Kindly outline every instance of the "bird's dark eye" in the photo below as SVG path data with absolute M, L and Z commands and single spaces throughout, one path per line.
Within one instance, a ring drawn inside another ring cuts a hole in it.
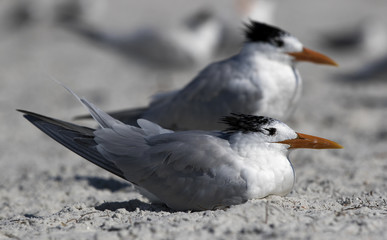
M 271 136 L 275 135 L 277 130 L 274 128 L 265 128 L 266 132 L 267 130 L 267 135 Z
M 280 39 L 276 39 L 273 41 L 275 42 L 273 43 L 279 47 L 283 47 L 284 45 L 284 41 Z

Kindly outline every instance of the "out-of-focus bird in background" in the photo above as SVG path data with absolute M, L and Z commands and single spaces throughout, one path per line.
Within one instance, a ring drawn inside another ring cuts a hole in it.
M 236 18 L 228 15 L 221 18 L 219 12 L 204 6 L 180 22 L 168 26 L 158 27 L 148 27 L 139 25 L 137 30 L 127 33 L 106 31 L 99 28 L 91 19 L 101 17 L 101 12 L 107 6 L 107 1 L 67 0 L 52 1 L 44 0 L 37 0 L 33 2 L 25 0 L 15 0 L 14 7 L 9 10 L 7 21 L 11 27 L 17 28 L 45 20 L 52 23 L 59 24 L 99 47 L 114 51 L 120 55 L 150 66 L 154 70 L 182 70 L 205 66 L 215 58 L 229 56 L 239 51 L 243 44 L 244 39 L 241 33 L 243 24 L 251 20 L 272 24 L 278 0 L 234 0 L 234 8 Z
M 384 80 L 385 82 L 387 75 L 387 51 L 384 56 L 379 57 L 375 59 L 371 59 L 365 62 L 359 63 L 360 65 L 357 66 L 354 70 L 339 74 L 338 77 L 341 79 L 346 80 L 344 81 L 349 83 L 358 82 L 369 82 L 373 80 Z
M 115 51 L 125 56 L 141 62 L 154 68 L 170 68 L 174 69 L 189 68 L 196 66 L 204 62 L 206 63 L 212 59 L 219 44 L 221 33 L 221 27 L 220 23 L 213 13 L 208 9 L 201 9 L 180 23 L 163 29 L 142 27 L 136 31 L 126 34 L 117 34 L 115 35 L 101 31 L 85 23 L 81 23 L 68 25 L 68 29 L 91 42 Z
M 23 111 L 25 118 L 45 133 L 66 147 L 98 166 L 134 184 L 136 188 L 153 202 L 165 203 L 169 207 L 176 210 L 204 210 L 222 208 L 232 205 L 243 203 L 250 199 L 262 198 L 271 195 L 287 195 L 293 187 L 295 176 L 293 167 L 288 158 L 289 150 L 299 148 L 325 149 L 334 148 L 343 148 L 339 144 L 325 139 L 295 132 L 285 124 L 272 118 L 238 114 L 225 117 L 221 120 L 227 125 L 227 129 L 219 132 L 195 131 L 174 132 L 163 128 L 156 124 L 143 119 L 137 120 L 140 127 L 130 126 L 118 121 L 96 107 L 85 99 L 77 98 L 85 105 L 92 116 L 98 123 L 101 129 L 93 129 L 36 114 L 31 112 Z
M 66 24 L 79 22 L 82 16 L 84 8 L 79 0 L 58 0 L 54 1 L 48 0 L 36 0 L 32 1 L 26 0 L 14 0 L 14 3 L 9 5 L 7 11 L 6 18 L 4 20 L 10 29 L 18 29 L 22 28 L 31 24 L 40 23 L 56 23 L 54 24 L 62 23 L 60 24 L 67 23 Z
M 241 32 L 242 23 L 252 20 L 267 23 L 273 23 L 274 15 L 278 0 L 235 0 L 235 11 L 239 18 L 236 25 L 234 18 L 231 25 L 229 19 L 221 19 L 216 12 L 204 7 L 176 25 L 161 29 L 139 26 L 139 30 L 125 34 L 119 33 L 115 34 L 104 32 L 95 27 L 81 21 L 76 24 L 71 25 L 70 29 L 92 42 L 109 48 L 119 53 L 149 65 L 154 68 L 166 68 L 179 69 L 206 64 L 219 55 L 223 56 L 238 51 L 243 44 L 243 38 Z
M 296 106 L 300 96 L 302 83 L 300 75 L 295 64 L 300 61 L 307 61 L 319 64 L 337 65 L 332 59 L 306 48 L 299 40 L 290 34 L 276 27 L 254 21 L 246 26 L 246 41 L 241 51 L 237 54 L 223 61 L 212 63 L 199 73 L 191 82 L 181 89 L 156 95 L 148 107 L 120 111 L 112 114 L 112 116 L 126 123 L 134 125 L 137 119 L 142 118 L 155 122 L 166 128 L 173 129 L 198 129 L 209 130 L 220 129 L 224 127 L 217 119 L 233 112 L 257 115 L 264 115 L 284 120 L 290 115 Z
M 324 45 L 327 47 L 345 54 L 345 51 L 358 54 L 358 58 L 361 62 L 351 71 L 339 75 L 339 77 L 348 80 L 357 80 L 361 81 L 375 79 L 383 75 L 387 75 L 387 23 L 379 18 L 371 17 L 361 21 L 353 26 L 340 27 L 342 28 L 329 33 L 320 39 L 324 39 Z

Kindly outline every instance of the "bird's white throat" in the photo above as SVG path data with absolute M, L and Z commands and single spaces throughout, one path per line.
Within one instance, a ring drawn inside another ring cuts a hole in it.
M 245 134 L 239 133 L 233 135 L 230 139 L 231 147 L 242 157 L 241 176 L 246 181 L 247 187 L 247 193 L 250 198 L 262 198 L 260 197 L 273 194 L 280 195 L 285 195 L 290 192 L 293 187 L 295 176 L 293 168 L 288 158 L 288 150 L 286 145 L 278 143 L 269 143 L 264 141 L 262 138 L 261 142 L 258 137 L 253 134 Z

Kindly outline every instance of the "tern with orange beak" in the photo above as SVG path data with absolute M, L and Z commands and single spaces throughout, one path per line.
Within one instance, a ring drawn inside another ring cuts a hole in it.
M 227 127 L 222 131 L 200 131 L 196 130 L 176 132 L 165 129 L 156 124 L 144 119 L 137 120 L 139 127 L 127 125 L 113 118 L 83 98 L 79 99 L 87 108 L 92 116 L 99 123 L 100 129 L 93 129 L 47 117 L 34 113 L 20 110 L 29 121 L 52 138 L 87 160 L 112 173 L 132 183 L 136 188 L 153 202 L 160 202 L 175 210 L 204 210 L 222 208 L 232 205 L 241 204 L 251 199 L 263 198 L 269 195 L 277 195 L 284 196 L 292 190 L 295 180 L 294 168 L 288 158 L 289 150 L 299 148 L 326 149 L 342 148 L 339 144 L 325 139 L 303 134 L 296 132 L 280 121 L 267 117 L 239 114 L 232 114 L 221 119 Z
M 300 96 L 302 83 L 301 78 L 296 66 L 299 61 L 306 61 L 320 64 L 337 65 L 333 60 L 321 54 L 304 47 L 300 41 L 288 33 L 278 28 L 261 23 L 252 21 L 246 28 L 246 41 L 239 54 L 225 60 L 211 64 L 203 70 L 189 83 L 182 89 L 156 95 L 148 107 L 119 111 L 111 114 L 114 118 L 134 126 L 137 119 L 142 118 L 152 121 L 165 128 L 177 130 L 187 130 L 194 129 L 207 130 L 222 129 L 225 125 L 218 121 L 220 117 L 228 115 L 233 112 L 255 115 L 262 115 L 272 117 L 284 121 L 291 114 L 297 103 Z

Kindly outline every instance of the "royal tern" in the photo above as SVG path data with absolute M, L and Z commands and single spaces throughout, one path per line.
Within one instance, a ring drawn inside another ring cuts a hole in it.
M 169 207 L 176 210 L 203 210 L 220 208 L 243 203 L 250 199 L 263 198 L 269 195 L 279 195 L 283 196 L 289 193 L 293 187 L 295 179 L 294 170 L 288 156 L 290 149 L 303 148 L 325 149 L 332 148 L 342 148 L 339 144 L 325 139 L 295 132 L 285 124 L 272 118 L 240 114 L 233 114 L 222 119 L 228 126 L 226 130 L 218 132 L 202 131 L 189 131 L 175 132 L 163 128 L 156 124 L 144 119 L 137 120 L 140 127 L 127 125 L 113 118 L 84 99 L 78 98 L 88 110 L 92 116 L 99 124 L 100 129 L 92 129 L 22 110 L 26 119 L 52 138 L 87 160 L 112 173 L 132 183 L 146 196 L 152 201 L 165 203 Z
M 101 46 L 109 48 L 122 55 L 139 61 L 154 68 L 167 69 L 189 68 L 193 66 L 198 66 L 211 60 L 219 43 L 221 34 L 221 27 L 220 23 L 215 17 L 212 12 L 207 9 L 203 9 L 188 18 L 181 24 L 162 29 L 152 28 L 142 28 L 129 34 L 117 35 L 106 33 L 85 24 L 69 25 L 69 29 L 81 36 Z
M 224 125 L 217 120 L 221 117 L 234 112 L 255 115 L 264 115 L 285 121 L 295 107 L 301 93 L 301 78 L 295 65 L 299 61 L 307 61 L 322 64 L 337 65 L 333 60 L 321 54 L 304 47 L 300 41 L 288 33 L 278 28 L 261 23 L 252 21 L 246 28 L 246 41 L 240 53 L 228 59 L 211 64 L 203 70 L 187 85 L 182 89 L 166 93 L 155 95 L 152 101 L 148 107 L 121 111 L 112 113 L 113 117 L 131 125 L 135 125 L 137 119 L 142 118 L 155 122 L 165 128 L 179 130 L 197 129 L 206 130 L 222 129 Z

